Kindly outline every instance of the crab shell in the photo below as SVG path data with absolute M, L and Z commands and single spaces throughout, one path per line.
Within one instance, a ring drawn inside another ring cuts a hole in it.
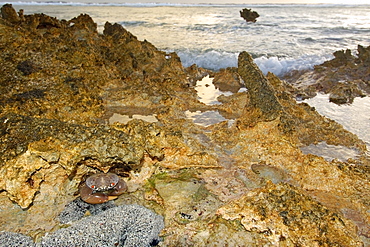
M 85 182 L 87 186 L 97 192 L 110 190 L 114 188 L 116 186 L 120 179 L 116 174 L 112 173 L 97 173 L 87 178 Z
M 120 195 L 127 191 L 127 187 L 126 183 L 115 174 L 111 173 L 99 173 L 91 176 L 86 179 L 85 183 L 81 186 L 79 190 L 81 198 L 84 201 L 91 204 L 98 204 L 103 203 L 116 198 Z

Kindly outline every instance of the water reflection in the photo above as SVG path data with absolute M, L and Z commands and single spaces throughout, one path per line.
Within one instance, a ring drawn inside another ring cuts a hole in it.
M 192 119 L 194 123 L 205 127 L 227 120 L 221 115 L 220 115 L 218 111 L 208 111 L 204 112 L 198 111 L 194 112 L 186 111 L 185 113 L 187 118 L 190 119 Z M 233 124 L 235 120 L 228 120 L 228 123 L 229 127 Z
M 206 76 L 201 80 L 197 81 L 196 87 L 195 88 L 198 93 L 198 97 L 199 101 L 203 103 L 208 105 L 212 105 L 221 104 L 217 99 L 218 96 L 223 95 L 229 96 L 233 94 L 232 92 L 222 92 L 216 88 L 213 84 L 213 79 L 208 76 Z
M 146 115 L 141 115 L 135 114 L 131 117 L 127 115 L 123 115 L 115 113 L 109 118 L 109 124 L 113 124 L 116 122 L 125 124 L 134 119 L 139 119 L 143 120 L 147 122 L 153 123 L 154 122 L 158 122 L 158 121 L 155 115 L 150 115 L 144 116 Z
M 308 146 L 300 148 L 303 153 L 306 154 L 312 154 L 323 157 L 325 160 L 330 161 L 336 159 L 343 162 L 350 158 L 355 158 L 359 156 L 359 152 L 357 150 L 345 147 L 346 146 L 340 146 L 330 145 L 325 142 L 321 142 L 316 145 L 312 144 Z
M 355 134 L 367 144 L 368 151 L 370 148 L 370 117 L 369 113 L 370 109 L 370 97 L 359 98 L 355 98 L 353 104 L 341 105 L 337 105 L 333 103 L 329 102 L 329 94 L 318 94 L 316 97 L 309 99 L 303 101 L 316 108 L 317 112 L 341 124 L 346 129 L 351 132 Z

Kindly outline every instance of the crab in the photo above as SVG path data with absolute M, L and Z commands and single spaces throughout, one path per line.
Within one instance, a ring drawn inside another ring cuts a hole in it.
M 99 204 L 115 199 L 120 195 L 127 191 L 127 187 L 126 183 L 115 174 L 113 173 L 97 173 L 89 176 L 79 189 L 80 195 L 82 200 L 88 203 L 93 204 Z

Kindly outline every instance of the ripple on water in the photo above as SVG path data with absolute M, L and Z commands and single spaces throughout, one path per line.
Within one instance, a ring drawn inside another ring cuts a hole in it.
M 325 160 L 330 161 L 336 159 L 343 162 L 349 159 L 350 158 L 354 159 L 358 157 L 360 154 L 358 150 L 350 148 L 343 146 L 330 145 L 325 142 L 321 142 L 315 145 L 311 144 L 308 146 L 302 147 L 300 148 L 303 153 L 306 154 L 312 154 L 323 157 Z
M 236 121 L 233 119 L 229 119 L 229 120 L 225 118 L 217 111 L 204 111 L 206 112 L 196 111 L 197 112 L 186 111 L 185 114 L 187 118 L 193 120 L 194 123 L 205 127 L 222 122 L 227 120 L 228 122 L 229 127 Z

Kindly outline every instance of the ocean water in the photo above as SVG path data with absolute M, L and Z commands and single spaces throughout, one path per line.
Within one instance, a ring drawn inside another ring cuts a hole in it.
M 205 4 L 201 5 L 189 4 L 96 4 L 57 2 L 42 3 L 34 2 L 11 2 L 16 9 L 24 9 L 26 14 L 43 13 L 62 19 L 70 19 L 82 13 L 89 14 L 98 25 L 98 30 L 102 31 L 105 22 L 118 23 L 122 25 L 141 40 L 145 39 L 161 50 L 177 52 L 185 67 L 195 64 L 205 68 L 214 70 L 237 65 L 238 54 L 242 51 L 247 51 L 254 57 L 256 62 L 264 73 L 270 71 L 278 75 L 282 75 L 287 72 L 294 69 L 308 69 L 331 58 L 334 51 L 349 48 L 355 52 L 358 44 L 365 46 L 370 45 L 370 5 L 215 5 Z M 239 11 L 245 8 L 249 8 L 261 14 L 256 23 L 246 23 L 240 16 Z

